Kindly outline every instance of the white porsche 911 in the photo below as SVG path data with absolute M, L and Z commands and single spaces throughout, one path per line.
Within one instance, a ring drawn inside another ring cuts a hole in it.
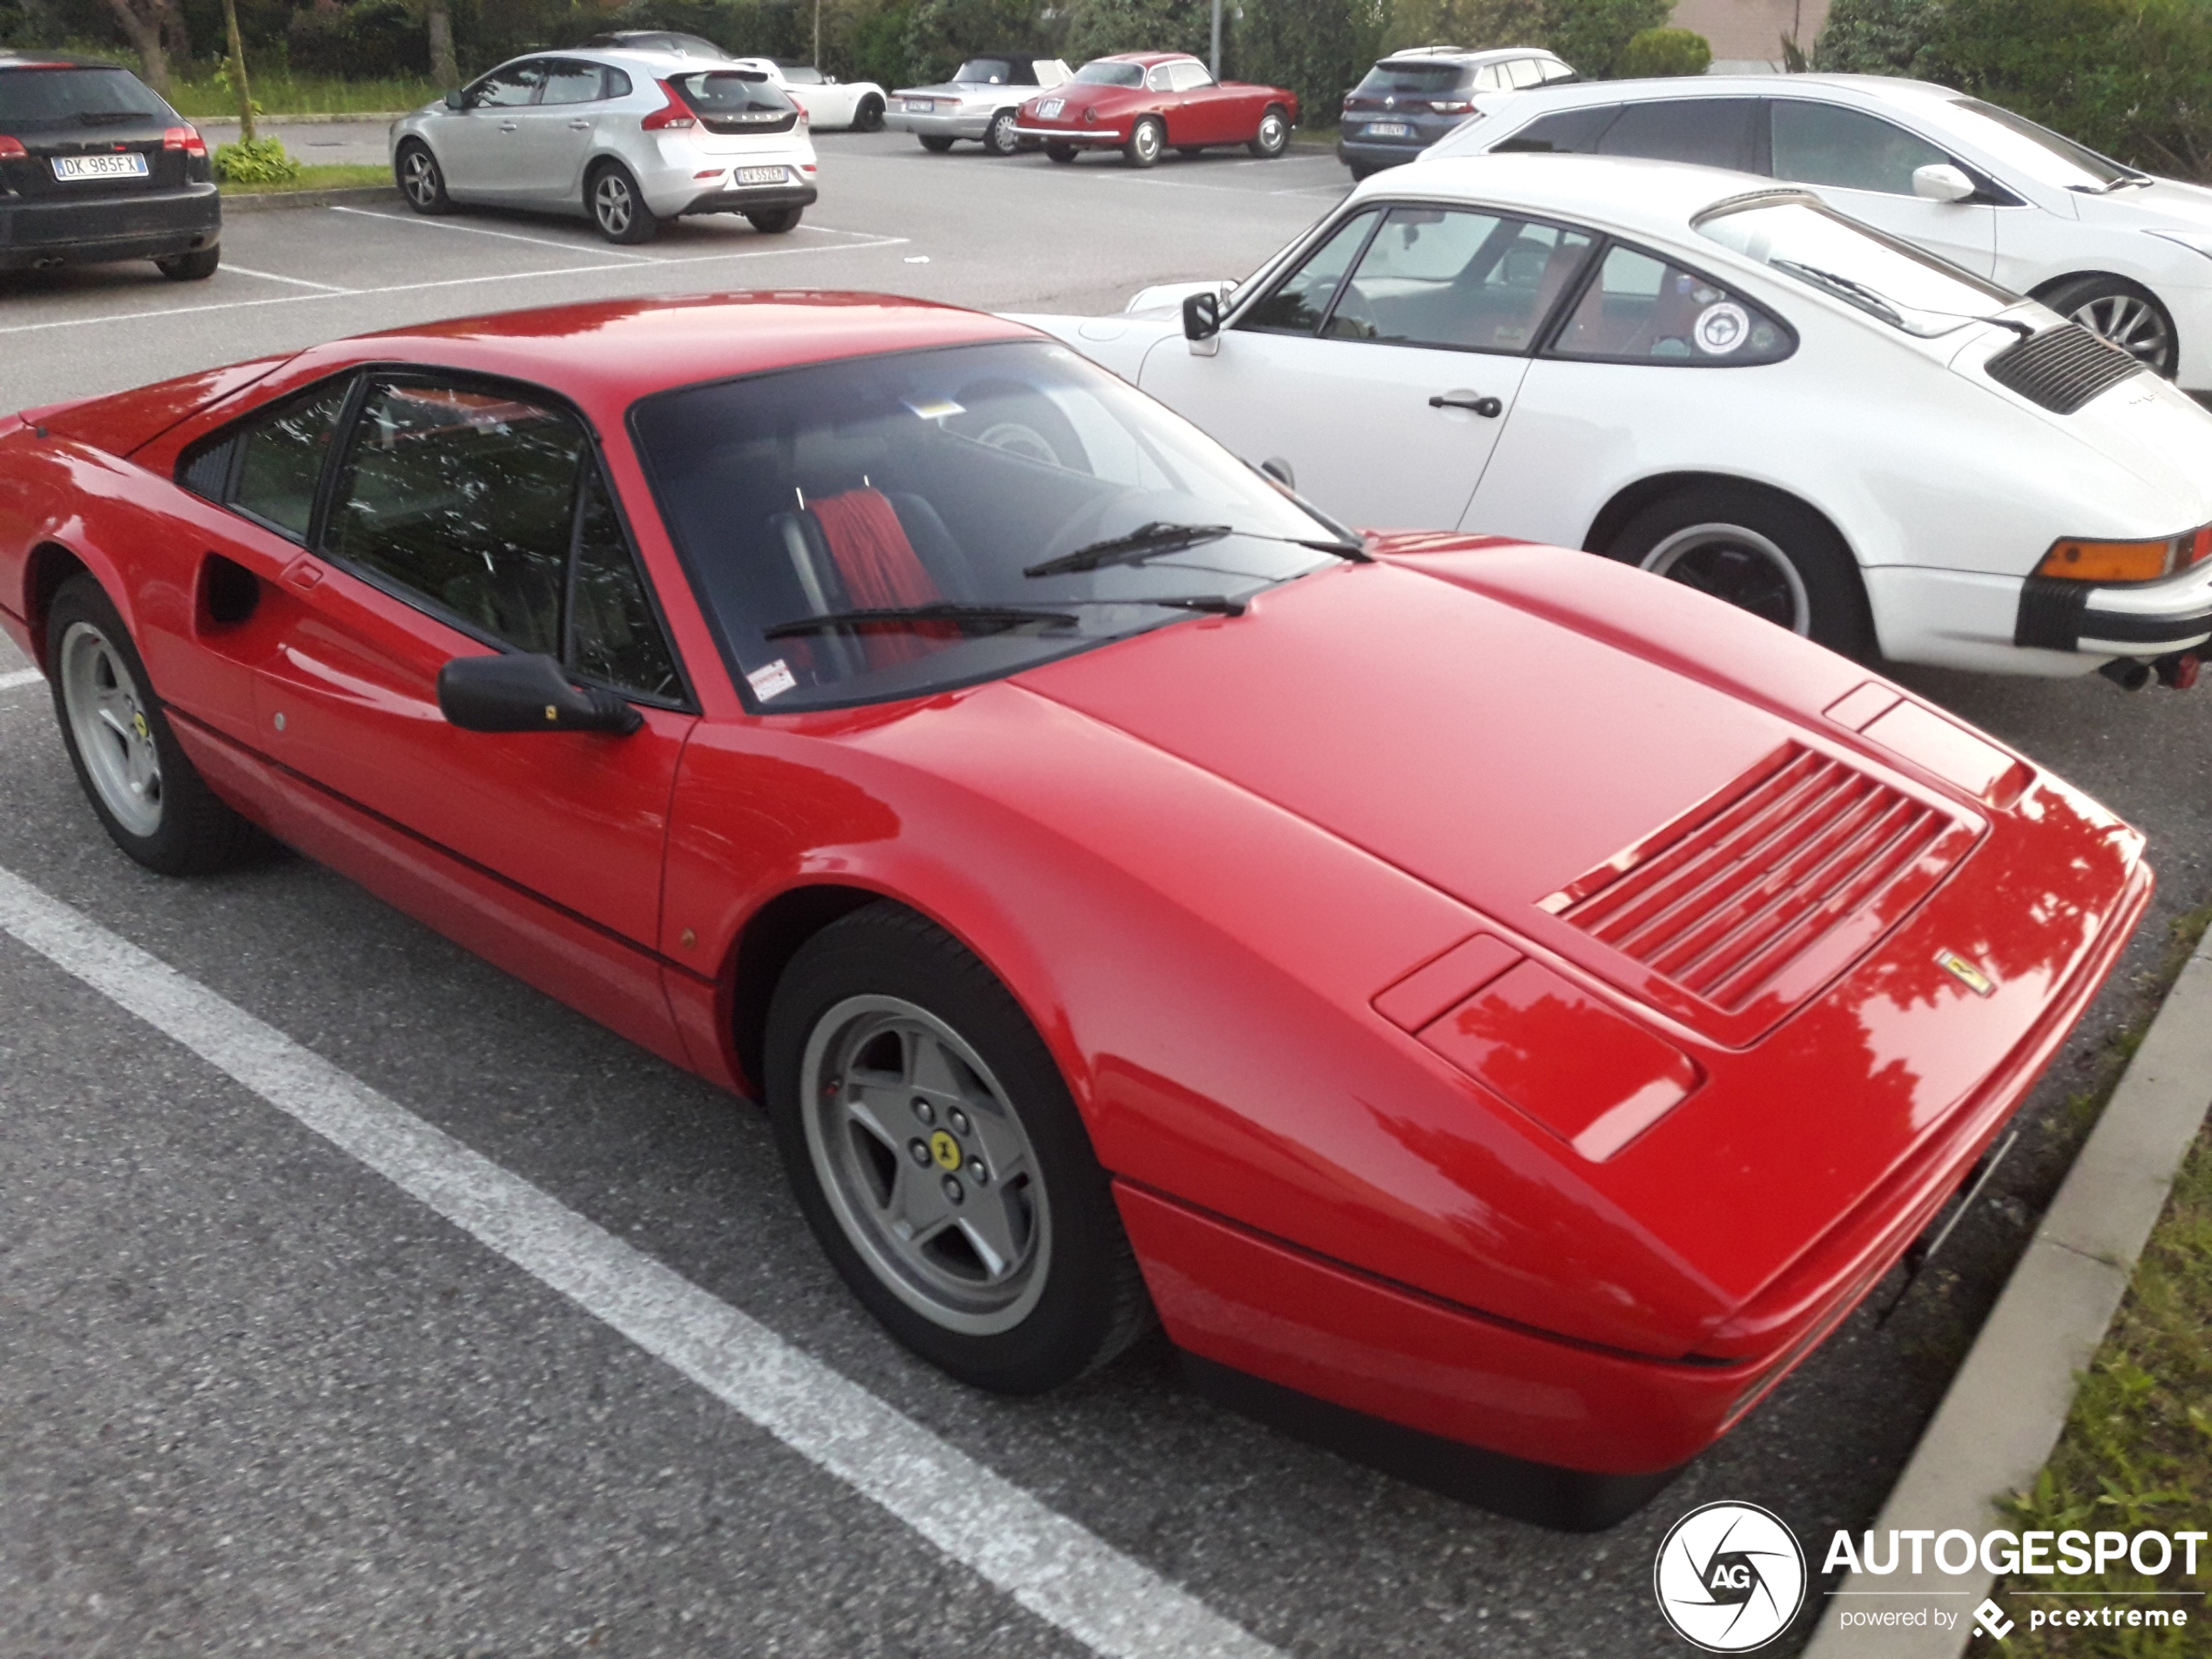
M 1479 530 L 1587 549 L 1703 590 L 1846 652 L 1980 670 L 2065 677 L 2101 668 L 2123 685 L 2188 683 L 2212 626 L 2212 414 L 2079 324 L 1837 213 L 1806 190 L 1700 166 L 1529 153 L 1438 161 L 1379 174 L 1246 280 L 1148 289 L 1113 318 L 1027 317 L 1199 423 L 1339 518 L 1362 526 Z

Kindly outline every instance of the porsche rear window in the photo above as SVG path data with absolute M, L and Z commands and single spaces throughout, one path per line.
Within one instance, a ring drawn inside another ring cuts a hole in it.
M 0 128 L 12 130 L 150 119 L 172 124 L 179 119 L 162 99 L 133 75 L 120 68 L 39 67 L 0 70 Z
M 763 72 L 755 71 L 712 71 L 678 75 L 669 78 L 695 110 L 703 116 L 728 116 L 762 111 L 788 112 L 796 107 L 782 91 L 772 84 Z

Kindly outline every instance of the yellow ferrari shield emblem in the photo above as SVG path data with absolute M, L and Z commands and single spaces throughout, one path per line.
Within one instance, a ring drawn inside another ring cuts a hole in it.
M 932 1157 L 940 1168 L 948 1172 L 957 1170 L 962 1163 L 961 1150 L 959 1143 L 951 1134 L 941 1129 L 932 1135 L 929 1143 Z
M 145 739 L 150 735 L 149 729 L 142 711 L 134 711 L 132 717 L 132 725 L 137 735 Z
M 1938 953 L 1938 963 L 1978 996 L 1990 996 L 1995 988 L 1994 980 L 1975 962 L 1955 951 L 1945 950 Z

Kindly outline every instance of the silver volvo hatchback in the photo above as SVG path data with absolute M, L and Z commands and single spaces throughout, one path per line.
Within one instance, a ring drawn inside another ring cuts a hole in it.
M 585 214 L 610 242 L 637 243 L 651 239 L 662 221 L 689 213 L 739 212 L 764 234 L 788 232 L 818 196 L 816 158 L 805 112 L 759 70 L 672 52 L 578 49 L 518 57 L 391 125 L 389 138 L 395 178 L 415 212 L 435 215 L 470 203 Z

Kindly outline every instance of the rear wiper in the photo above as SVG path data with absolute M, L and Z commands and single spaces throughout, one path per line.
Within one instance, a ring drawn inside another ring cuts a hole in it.
M 1234 533 L 1233 526 L 1224 524 L 1189 525 L 1152 521 L 1124 535 L 1093 543 L 1064 555 L 1024 568 L 1023 576 L 1033 578 L 1091 570 L 1108 564 L 1139 564 L 1152 557 L 1222 539 Z
M 877 624 L 944 623 L 967 631 L 996 631 L 1030 624 L 1061 625 L 1075 624 L 1076 617 L 1068 612 L 1020 606 L 940 601 L 916 605 L 858 609 L 792 619 L 762 629 L 763 637 L 768 638 L 832 631 Z
M 1795 260 L 1776 258 L 1767 261 L 1772 267 L 1790 272 L 1838 293 L 1898 326 L 1903 327 L 1902 314 L 1876 290 L 1849 278 Z

